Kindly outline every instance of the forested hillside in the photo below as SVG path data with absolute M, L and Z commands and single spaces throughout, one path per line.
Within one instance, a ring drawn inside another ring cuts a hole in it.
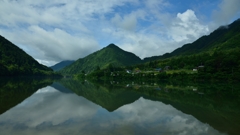
M 193 43 L 184 45 L 171 53 L 166 54 L 162 56 L 158 56 L 144 59 L 144 63 L 126 67 L 124 68 L 118 68 L 95 72 L 90 76 L 97 78 L 113 78 L 124 79 L 128 78 L 133 79 L 164 79 L 197 80 L 226 80 L 224 81 L 240 80 L 240 19 L 227 26 L 221 27 L 210 34 L 211 35 L 201 37 Z M 131 71 L 136 74 L 134 76 L 126 72 L 126 70 Z M 116 71 L 122 71 L 118 73 L 110 73 Z
M 209 35 L 202 36 L 202 37 L 192 43 L 186 44 L 170 53 L 167 53 L 163 55 L 159 56 L 155 56 L 147 58 L 144 59 L 145 62 L 147 62 L 155 60 L 168 58 L 176 56 L 190 55 L 198 53 L 207 52 L 212 52 L 221 50 L 225 50 L 232 49 L 238 47 L 240 47 L 240 19 L 238 19 L 231 24 L 227 26 L 222 26 L 218 28 L 218 29 L 214 31 Z
M 0 76 L 17 76 L 22 75 L 26 76 L 31 75 L 52 75 L 53 73 L 53 71 L 49 68 L 45 66 L 40 64 L 34 59 L 21 49 L 3 37 L 1 35 L 0 37 Z
M 110 44 L 110 45 L 102 49 L 83 58 L 78 59 L 77 61 L 60 71 L 60 73 L 65 74 L 70 74 L 70 75 L 74 74 L 78 74 L 83 72 L 87 73 L 97 70 L 108 68 L 113 66 L 115 67 L 119 67 L 132 65 L 137 64 L 142 62 L 140 58 L 134 54 L 129 52 L 127 52 L 121 49 L 115 45 L 114 44 Z

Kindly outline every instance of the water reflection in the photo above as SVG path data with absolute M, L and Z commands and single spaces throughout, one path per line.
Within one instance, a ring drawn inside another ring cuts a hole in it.
M 141 97 L 154 101 L 160 101 L 165 104 L 169 104 L 178 110 L 182 112 L 193 116 L 203 123 L 207 123 L 219 131 L 230 134 L 239 134 L 240 130 L 240 110 L 239 106 L 240 102 L 240 89 L 239 84 L 211 83 L 205 83 L 201 82 L 197 83 L 191 82 L 143 82 L 140 81 L 136 82 L 121 82 L 115 81 L 97 82 L 91 83 L 87 81 L 83 82 L 76 81 L 70 80 L 62 80 L 61 83 L 66 87 L 78 95 L 82 96 L 95 103 L 101 106 L 111 112 L 116 110 L 124 105 L 129 104 L 137 100 Z
M 22 77 L 18 78 L 0 78 L 0 114 L 4 113 L 6 111 L 11 108 L 15 106 L 19 103 L 23 101 L 25 99 L 30 96 L 39 89 L 47 86 L 51 84 L 52 84 L 53 80 L 49 78 L 31 78 Z
M 93 117 L 99 107 L 100 106 L 96 105 L 82 97 L 80 97 L 74 94 L 69 92 L 68 94 L 60 92 L 53 88 L 48 86 L 48 87 L 39 90 L 34 94 L 23 102 L 0 116 L 0 123 L 1 127 L 0 128 L 1 134 L 7 134 L 5 135 L 14 134 L 56 134 L 71 133 L 72 131 L 77 132 L 79 126 L 88 124 L 87 120 Z M 67 131 L 70 130 L 71 132 Z
M 209 125 L 201 122 L 192 116 L 184 113 L 171 106 L 158 101 L 152 101 L 141 97 L 136 99 L 132 102 L 121 106 L 112 112 L 109 111 L 81 96 L 79 96 L 69 91 L 64 87 L 59 88 L 64 89 L 64 93 L 61 89 L 60 91 L 50 86 L 39 90 L 21 103 L 0 116 L 0 134 L 3 135 L 16 134 L 20 135 L 45 134 L 100 134 L 175 134 L 208 134 L 206 135 L 212 134 L 216 135 L 219 134 L 223 134 L 214 129 Z M 115 91 L 112 95 L 123 94 L 124 92 Z M 91 90 L 86 89 L 85 97 Z M 101 102 L 102 99 L 96 99 L 95 102 Z M 104 90 L 103 88 L 95 87 L 99 90 Z M 103 91 L 103 97 L 105 96 Z M 98 96 L 101 93 L 97 93 Z

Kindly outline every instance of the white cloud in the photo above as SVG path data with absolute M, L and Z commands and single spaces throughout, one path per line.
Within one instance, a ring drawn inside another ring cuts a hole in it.
M 178 17 L 182 22 L 189 23 L 198 21 L 198 20 L 194 12 L 194 11 L 188 9 L 188 10 L 181 14 L 182 13 L 178 13 L 177 15 L 177 19 Z
M 193 9 L 183 8 L 185 12 L 174 11 L 177 6 L 185 7 L 182 5 L 176 5 L 165 0 L 100 0 L 74 0 L 70 1 L 64 0 L 56 0 L 50 1 L 46 0 L 36 1 L 26 0 L 16 1 L 2 0 L 0 3 L 0 34 L 22 48 L 39 61 L 52 65 L 62 60 L 71 59 L 77 59 L 97 50 L 111 43 L 115 43 L 125 50 L 133 52 L 142 58 L 155 55 L 159 55 L 170 52 L 186 43 L 192 42 L 201 36 L 210 32 L 223 23 L 228 23 L 235 17 L 239 17 L 239 4 L 238 0 L 223 0 L 213 14 L 214 21 L 208 24 L 202 22 L 198 17 L 200 12 L 196 15 Z
M 132 15 L 126 16 L 123 17 L 125 18 L 121 18 L 119 14 L 116 14 L 114 18 L 112 18 L 112 22 L 114 23 L 119 27 L 121 27 L 126 30 L 133 31 L 136 29 L 137 21 L 135 16 L 130 16 Z
M 48 31 L 38 26 L 34 25 L 31 26 L 27 28 L 29 29 L 23 29 L 17 30 L 14 34 L 10 33 L 8 33 L 10 38 L 10 40 L 17 42 L 19 44 L 24 45 L 25 48 L 22 48 L 28 53 L 33 56 L 40 61 L 52 61 L 53 63 L 57 61 L 66 60 L 72 60 L 77 59 L 81 57 L 83 57 L 94 51 L 99 49 L 98 43 L 93 39 L 90 37 L 84 36 L 80 37 L 72 35 L 61 29 L 57 28 Z M 24 49 L 28 47 L 28 50 Z
M 159 14 L 159 11 L 164 11 L 162 10 L 170 5 L 166 0 L 145 0 L 144 3 L 145 7 L 146 5 L 147 10 L 156 15 Z
M 138 20 L 140 19 L 144 19 L 146 14 L 145 11 L 141 10 L 137 10 L 137 11 L 132 12 L 129 14 L 127 14 L 122 17 L 117 13 L 115 15 L 111 20 L 112 24 L 115 26 L 117 27 L 115 28 L 119 28 L 129 31 L 135 31 L 138 24 Z
M 200 23 L 193 10 L 189 10 L 189 9 L 183 13 L 178 13 L 176 18 L 177 19 L 172 22 L 172 26 L 170 26 L 168 35 L 172 37 L 174 41 L 179 42 L 186 40 L 184 41 L 191 42 L 195 40 L 202 35 L 206 34 L 209 32 L 208 27 L 209 26 L 205 26 Z
M 226 25 L 232 22 L 233 21 L 235 21 L 231 19 L 235 19 L 240 16 L 240 1 L 238 0 L 222 0 L 222 2 L 218 5 L 219 9 L 215 10 L 213 13 L 213 15 L 214 23 L 218 25 L 217 28 L 220 25 Z
M 160 54 L 165 53 L 166 50 L 162 48 L 160 48 L 164 46 L 164 42 L 160 38 L 155 35 L 150 34 L 138 33 L 140 34 L 132 33 L 133 34 L 126 33 L 125 36 L 127 37 L 124 37 L 125 39 L 123 43 L 121 43 L 121 48 L 134 53 L 142 58 L 146 57 L 147 56 L 159 55 Z
M 51 65 L 62 60 L 71 59 L 77 59 L 85 56 L 92 52 L 96 51 L 100 48 L 99 44 L 94 35 L 97 26 L 93 28 L 90 24 L 97 24 L 99 17 L 107 13 L 113 12 L 113 7 L 117 6 L 121 6 L 125 3 L 136 3 L 136 0 L 126 1 L 128 0 L 114 0 L 110 1 L 106 0 L 102 1 L 97 1 L 81 0 L 83 1 L 74 0 L 70 2 L 65 0 L 57 1 L 49 1 L 45 0 L 39 1 L 31 1 L 27 0 L 19 1 L 11 1 L 5 0 L 0 2 L 0 34 L 10 40 L 17 45 L 22 47 L 28 53 L 40 61 Z M 134 23 L 130 22 L 135 19 L 131 17 L 126 17 L 123 22 L 123 26 L 127 28 L 133 27 Z
M 156 16 L 154 22 L 151 22 L 151 25 L 144 26 L 140 26 L 142 29 L 135 28 L 136 31 L 129 31 L 125 29 L 118 29 L 109 27 L 105 32 L 117 39 L 118 43 L 122 49 L 129 51 L 134 53 L 142 58 L 157 55 L 163 54 L 167 52 L 170 52 L 177 48 L 186 43 L 192 42 L 201 36 L 209 32 L 208 26 L 203 25 L 199 20 L 195 14 L 193 10 L 188 9 L 185 12 L 176 14 L 175 18 L 171 18 L 166 16 L 161 16 L 161 14 Z M 120 15 L 116 14 L 114 18 L 113 16 L 112 22 L 119 24 L 122 24 L 122 19 Z M 137 21 L 145 21 L 148 23 L 145 19 L 150 15 L 145 11 L 143 15 Z M 168 22 L 162 21 L 162 18 L 169 18 Z M 143 25 L 140 22 L 139 25 Z M 129 16 L 131 15 L 133 14 L 129 14 Z

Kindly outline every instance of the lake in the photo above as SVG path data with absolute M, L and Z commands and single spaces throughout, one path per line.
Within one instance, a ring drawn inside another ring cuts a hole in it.
M 230 83 L 183 82 L 151 82 L 133 81 L 129 82 L 107 81 L 97 82 L 83 81 L 83 82 L 67 79 L 58 80 L 34 78 L 22 79 L 0 79 L 0 135 L 59 135 L 77 135 L 81 134 L 88 135 L 96 134 L 101 135 L 123 135 L 155 135 L 174 135 L 178 134 L 185 135 L 236 135 L 240 133 L 240 85 L 237 83 Z

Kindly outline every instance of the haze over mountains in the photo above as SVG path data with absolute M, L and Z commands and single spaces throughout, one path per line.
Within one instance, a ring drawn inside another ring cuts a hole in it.
M 67 61 L 63 61 L 52 66 L 50 68 L 54 70 L 54 71 L 58 71 L 71 64 L 76 61 L 72 60 L 65 60 Z

